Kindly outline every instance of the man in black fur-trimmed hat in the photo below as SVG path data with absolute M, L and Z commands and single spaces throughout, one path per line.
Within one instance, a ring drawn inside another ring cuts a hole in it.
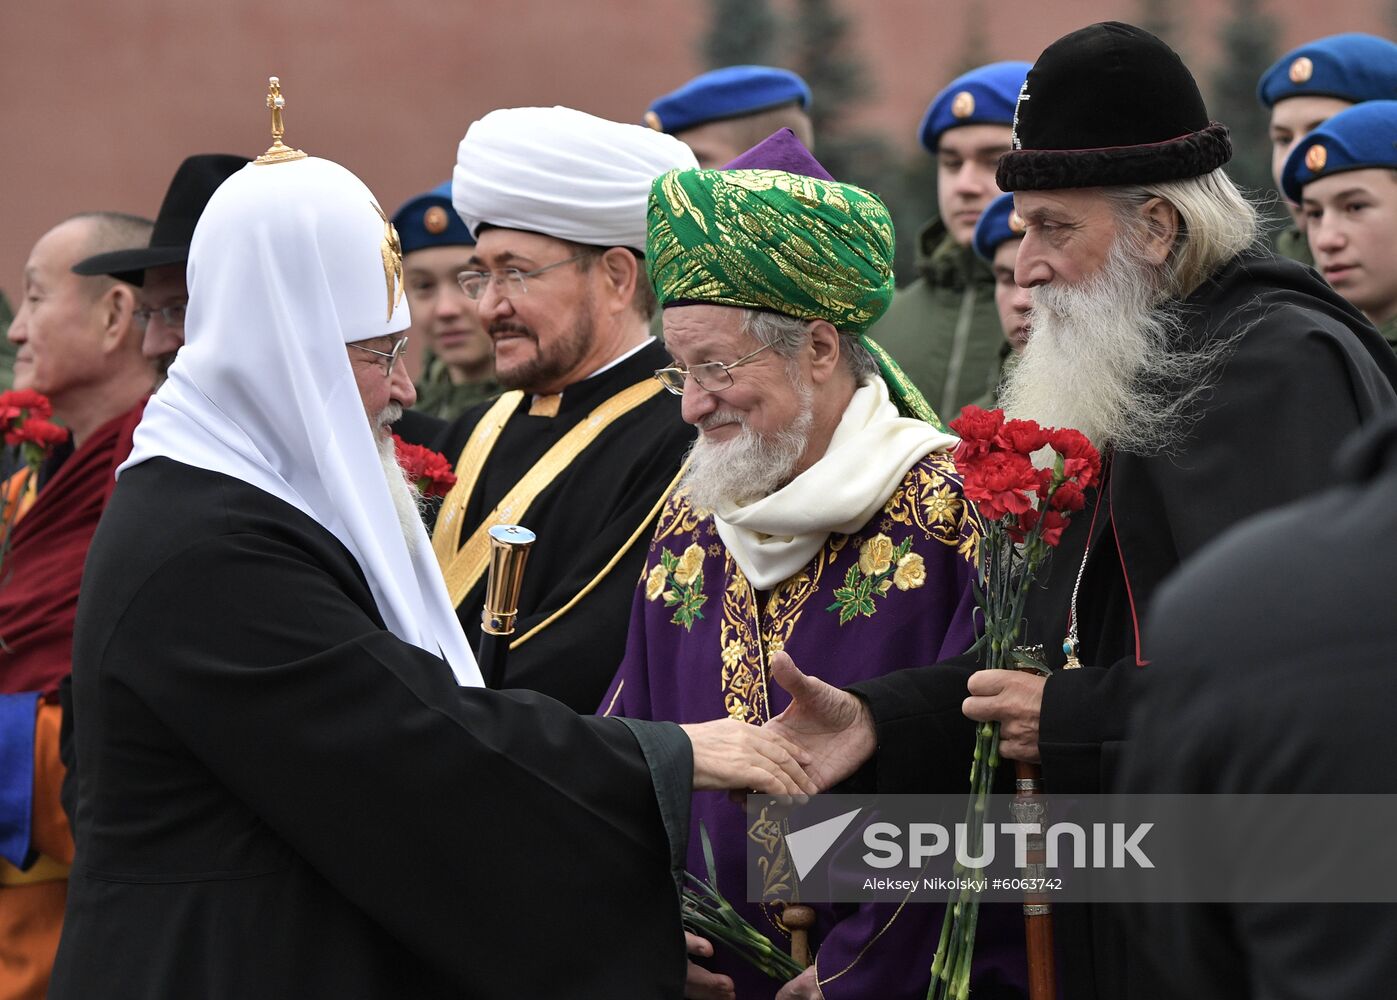
M 1234 522 L 1322 487 L 1330 480 L 1329 459 L 1350 431 L 1397 406 L 1395 356 L 1363 317 L 1307 269 L 1256 250 L 1257 214 L 1222 168 L 1232 155 L 1227 129 L 1209 118 L 1192 75 L 1169 46 L 1137 27 L 1111 22 L 1080 29 L 1048 46 L 1029 73 L 1017 105 L 1013 149 L 999 161 L 998 180 L 1026 224 L 1015 280 L 1033 294 L 1032 335 L 1000 398 L 1009 415 L 1083 430 L 1104 453 L 1103 485 L 1071 523 L 1052 561 L 1045 586 L 1032 591 L 1025 614 L 1030 642 L 1044 644 L 1053 676 L 975 669 L 971 658 L 895 673 L 839 693 L 779 663 L 774 673 L 795 695 L 795 706 L 775 722 L 832 763 L 816 780 L 837 782 L 875 753 L 880 791 L 954 791 L 963 787 L 973 719 L 1002 722 L 1002 757 L 1040 763 L 1050 793 L 1109 792 L 1130 742 L 1129 719 L 1151 672 L 1141 630 L 1156 590 L 1168 574 Z M 1077 1000 L 1153 997 L 1162 989 L 1110 907 L 1057 907 L 1057 937 L 1066 996 Z

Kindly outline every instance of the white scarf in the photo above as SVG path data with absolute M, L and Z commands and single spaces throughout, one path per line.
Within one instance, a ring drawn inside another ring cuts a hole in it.
M 818 552 L 832 533 L 851 534 L 859 530 L 884 506 L 913 465 L 930 453 L 954 449 L 959 440 L 922 421 L 900 416 L 882 379 L 875 376 L 856 389 L 822 457 L 785 487 L 753 503 L 716 511 L 714 517 L 719 535 L 754 588 L 767 591 L 800 571 Z
M 696 168 L 698 164 L 689 146 L 671 136 L 642 126 L 613 122 L 565 107 L 496 109 L 473 123 L 459 145 L 452 187 L 453 206 L 474 236 L 482 223 L 543 234 L 591 246 L 627 246 L 643 252 L 646 244 L 646 212 L 652 181 L 671 170 Z
M 460 685 L 481 686 L 481 677 L 448 596 L 430 544 L 420 523 L 415 555 L 408 552 L 345 344 L 400 332 L 410 325 L 407 303 L 385 242 L 387 226 L 370 191 L 346 169 L 324 159 L 244 166 L 217 190 L 197 222 L 188 263 L 187 341 L 136 429 L 132 453 L 117 473 L 157 456 L 233 477 L 295 506 L 341 541 L 360 565 L 387 628 L 400 638 L 446 659 Z

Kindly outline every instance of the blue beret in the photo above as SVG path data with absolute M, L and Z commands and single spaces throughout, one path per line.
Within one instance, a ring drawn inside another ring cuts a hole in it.
M 1023 222 L 1014 211 L 1013 195 L 1007 193 L 999 196 L 983 211 L 976 225 L 972 239 L 973 251 L 986 262 L 991 262 L 999 246 L 1007 240 L 1023 238 L 1024 232 Z
M 811 93 L 803 78 L 788 70 L 758 65 L 741 65 L 727 67 L 702 74 L 675 90 L 655 100 L 644 116 L 644 123 L 655 130 L 673 134 L 708 122 L 752 114 L 796 102 L 804 109 L 810 105 Z
M 1302 139 L 1287 159 L 1282 172 L 1282 190 L 1293 203 L 1300 203 L 1302 189 L 1310 181 L 1337 173 L 1368 168 L 1388 168 L 1397 170 L 1397 100 L 1381 100 L 1357 104 L 1337 114 Z
M 1028 62 L 1006 61 L 982 66 L 957 78 L 937 95 L 924 115 L 919 132 L 921 142 L 932 154 L 936 153 L 940 135 L 952 127 L 975 124 L 1012 124 L 1018 97 L 1031 66 Z
M 392 218 L 392 222 L 399 235 L 403 253 L 408 254 L 420 249 L 439 246 L 470 246 L 476 244 L 469 230 L 452 206 L 451 182 L 447 181 L 433 189 L 410 199 L 399 208 Z
M 1297 96 L 1323 96 L 1356 102 L 1397 98 L 1397 44 L 1386 39 L 1361 33 L 1347 33 L 1330 36 L 1302 45 L 1283 56 L 1261 76 L 1256 95 L 1263 106 L 1271 109 L 1278 101 Z

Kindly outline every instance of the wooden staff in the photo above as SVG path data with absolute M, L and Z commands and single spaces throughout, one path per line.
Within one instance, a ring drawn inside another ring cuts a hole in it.
M 529 551 L 536 538 L 534 533 L 518 525 L 497 525 L 489 529 L 490 555 L 485 599 L 482 614 L 482 630 L 476 656 L 485 686 L 497 689 L 503 681 L 510 637 L 514 631 L 523 573 Z
M 812 963 L 812 958 L 809 940 L 810 929 L 815 922 L 816 914 L 812 907 L 802 904 L 787 904 L 781 912 L 781 921 L 791 933 L 790 951 L 793 959 L 804 968 L 808 968 Z
M 1025 888 L 1023 908 L 1026 934 L 1030 1000 L 1056 1000 L 1056 985 L 1053 929 L 1050 898 L 1046 891 L 1036 892 Z M 1043 797 L 1041 767 L 1033 764 L 1015 760 L 1016 792 L 1010 811 L 1016 823 L 1036 823 L 1046 830 L 1046 804 Z M 1020 873 L 1026 879 L 1041 879 L 1046 877 L 1045 836 L 1041 833 L 1028 837 L 1026 857 L 1027 865 Z

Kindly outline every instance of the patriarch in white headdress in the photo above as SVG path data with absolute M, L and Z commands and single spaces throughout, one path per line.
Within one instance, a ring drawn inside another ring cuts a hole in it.
M 194 234 L 188 264 L 187 341 L 135 434 L 133 451 L 123 470 L 159 456 L 241 480 L 292 505 L 319 523 L 346 547 L 363 571 L 387 628 L 400 638 L 444 658 L 462 685 L 480 685 L 480 675 L 450 603 L 420 519 L 399 516 L 405 483 L 392 461 L 388 426 L 410 384 L 395 361 L 397 336 L 411 323 L 402 290 L 401 250 L 395 233 L 370 190 L 345 168 L 325 159 L 285 156 L 282 162 L 252 163 L 230 177 L 209 201 Z M 361 390 L 374 373 L 357 376 L 347 346 L 386 355 L 376 373 L 386 384 Z

